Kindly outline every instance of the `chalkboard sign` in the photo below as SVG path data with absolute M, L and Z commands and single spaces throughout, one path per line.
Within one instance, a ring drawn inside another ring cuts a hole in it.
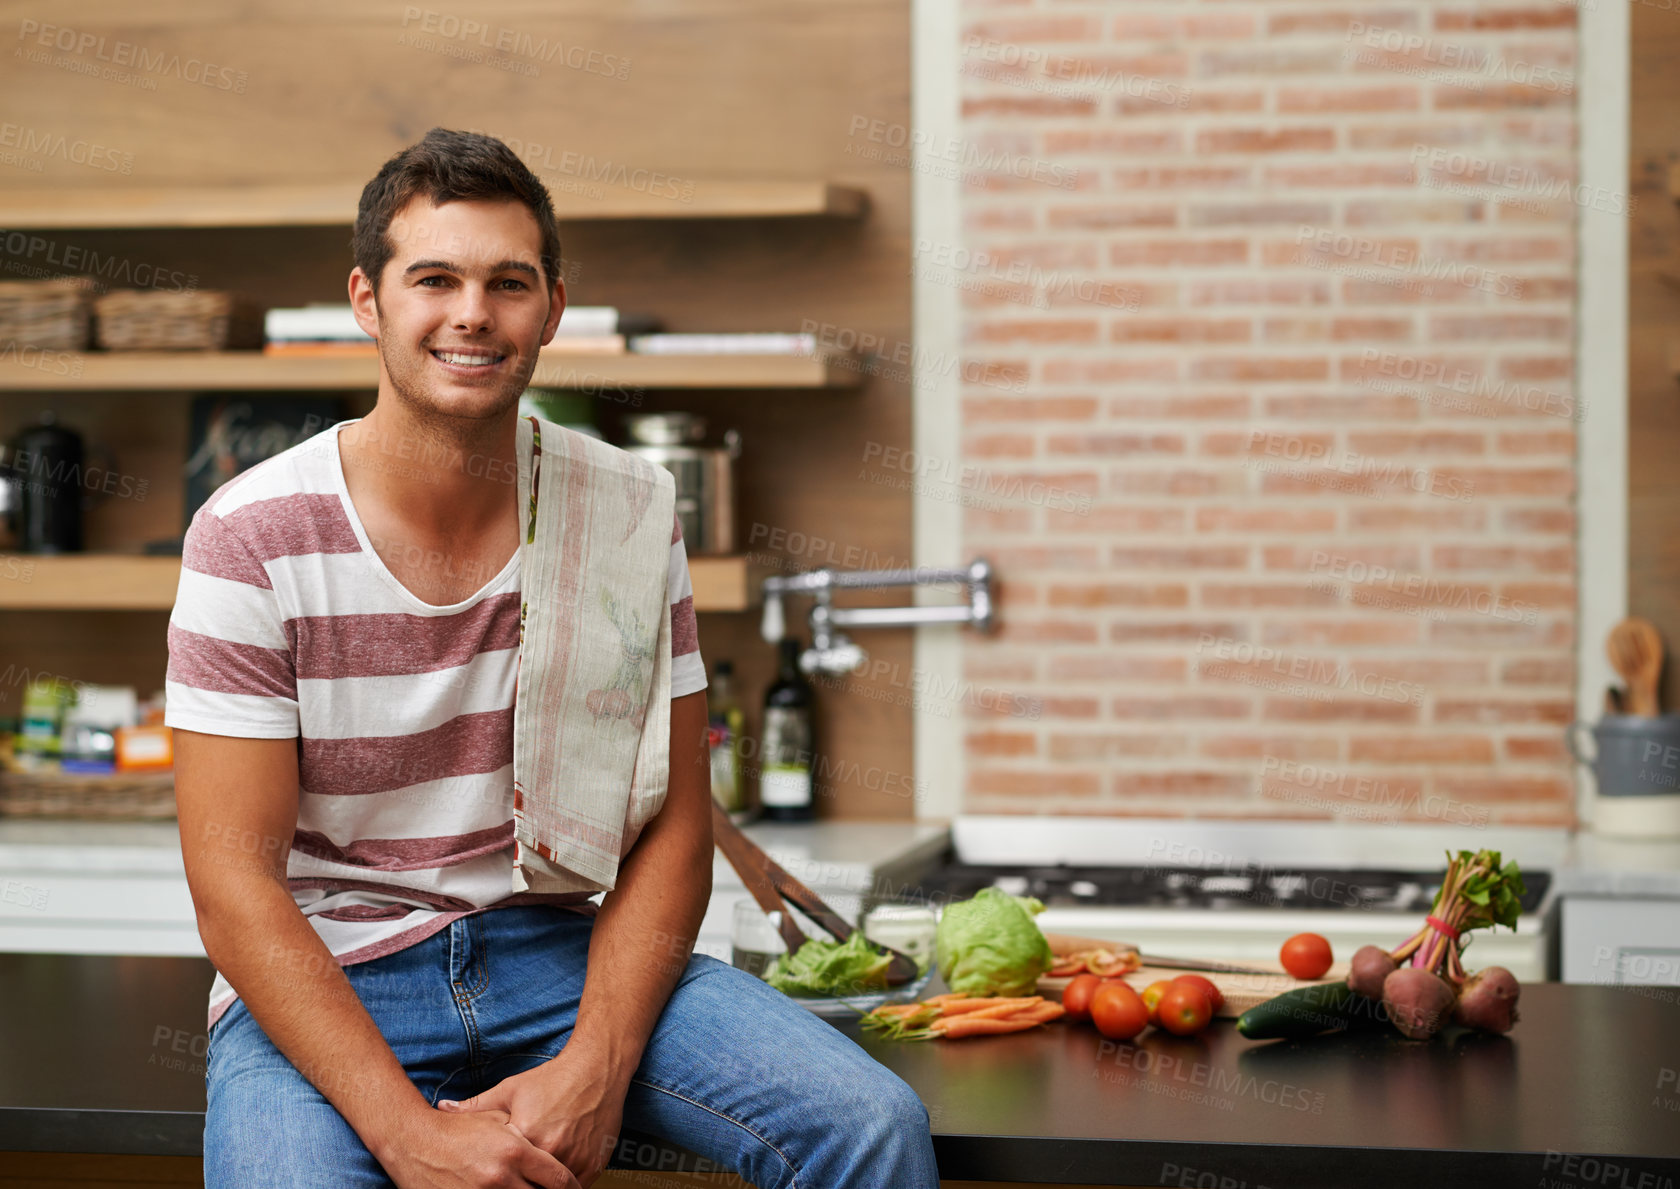
M 185 524 L 190 525 L 193 516 L 215 490 L 244 470 L 321 432 L 342 419 L 339 400 L 331 398 L 251 398 L 242 396 L 204 395 L 192 400 L 185 476 Z

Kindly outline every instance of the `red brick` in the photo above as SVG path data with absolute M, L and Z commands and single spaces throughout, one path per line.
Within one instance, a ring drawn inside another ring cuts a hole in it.
M 1471 223 L 1481 221 L 1483 205 L 1478 199 L 1440 198 L 1354 200 L 1347 203 L 1344 213 L 1344 224 L 1349 227 L 1363 227 L 1424 222 Z
M 1246 476 L 1228 469 L 1204 470 L 1177 469 L 1147 472 L 1127 468 L 1110 473 L 1108 485 L 1108 493 L 1119 496 L 1137 495 L 1214 496 L 1235 497 L 1247 491 Z
M 1334 129 L 1290 127 L 1278 129 L 1239 128 L 1235 129 L 1206 129 L 1197 134 L 1194 150 L 1199 153 L 1265 153 L 1310 151 L 1315 152 L 1328 152 L 1336 149 L 1336 135 Z
M 1204 343 L 1248 342 L 1252 334 L 1251 322 L 1246 318 L 1204 319 L 1178 317 L 1174 318 L 1117 318 L 1110 325 L 1110 340 L 1114 342 Z
M 1215 584 L 1203 583 L 1200 589 L 1200 604 L 1209 608 L 1227 609 L 1232 608 L 1318 608 L 1336 603 L 1336 596 L 1311 587 L 1295 584 Z
M 1361 151 L 1389 149 L 1410 150 L 1417 144 L 1446 147 L 1457 147 L 1482 144 L 1487 134 L 1481 122 L 1459 121 L 1445 124 L 1397 123 L 1386 122 L 1366 125 L 1351 125 L 1346 132 L 1348 148 Z
M 1472 777 L 1454 776 L 1436 776 L 1433 783 L 1436 794 L 1476 805 L 1502 801 L 1517 801 L 1529 805 L 1538 805 L 1549 801 L 1570 802 L 1574 799 L 1570 781 L 1563 777 Z
M 1250 776 L 1225 772 L 1180 771 L 1151 773 L 1120 771 L 1111 777 L 1111 790 L 1115 795 L 1124 796 L 1136 795 L 1183 796 L 1242 796 L 1251 789 L 1253 782 Z
M 1421 549 L 1416 545 L 1367 544 L 1356 542 L 1347 544 L 1338 543 L 1312 548 L 1295 545 L 1267 545 L 1262 551 L 1264 569 L 1309 573 L 1328 579 L 1344 578 L 1350 569 L 1363 575 L 1365 567 L 1380 566 L 1391 570 L 1414 571 L 1421 566 Z
M 1243 642 L 1247 640 L 1248 630 L 1244 624 L 1232 621 L 1154 621 L 1129 617 L 1110 625 L 1109 640 L 1114 643 L 1144 642 L 1153 644 L 1167 642 L 1194 643 L 1204 636 L 1213 636 Z
M 1459 466 L 1440 466 L 1431 468 L 1432 479 L 1436 481 L 1435 490 L 1473 490 L 1475 497 L 1510 495 L 1551 495 L 1566 497 L 1573 495 L 1575 488 L 1575 477 L 1572 469 L 1565 467 L 1537 468 L 1474 468 Z
M 1488 678 L 1488 664 L 1483 659 L 1440 659 L 1420 658 L 1409 654 L 1399 658 L 1370 657 L 1360 659 L 1355 667 L 1360 674 L 1429 686 L 1433 689 L 1486 685 Z
M 1111 703 L 1112 717 L 1122 720 L 1221 720 L 1250 718 L 1252 706 L 1246 698 L 1225 696 L 1164 694 L 1147 698 L 1119 697 Z
M 1209 88 L 1198 85 L 1194 90 L 1188 93 L 1187 100 L 1179 110 L 1184 114 L 1233 113 L 1262 113 L 1266 107 L 1266 94 L 1263 90 L 1246 88 Z M 1119 109 L 1123 111 L 1134 108 L 1136 104 L 1128 103 Z
M 1330 87 L 1284 87 L 1278 91 L 1276 110 L 1281 114 L 1331 112 L 1391 112 L 1396 113 L 1418 111 L 1421 106 L 1421 92 L 1418 87 L 1406 85 L 1386 86 Z
M 1331 341 L 1405 342 L 1413 339 L 1414 329 L 1411 319 L 1403 317 L 1328 318 L 1323 316 L 1308 317 L 1268 318 L 1262 322 L 1262 337 L 1269 342 L 1314 342 Z
M 1479 544 L 1468 545 L 1436 546 L 1432 552 L 1433 565 L 1436 569 L 1496 573 L 1535 573 L 1551 575 L 1572 574 L 1574 562 L 1574 549 L 1566 546 L 1542 547 L 1503 546 Z
M 1433 238 L 1428 245 L 1428 254 L 1434 258 L 1485 263 L 1514 263 L 1555 262 L 1572 268 L 1574 261 L 1574 241 L 1568 237 L 1556 235 L 1541 236 L 1531 235 L 1492 235 L 1485 232 L 1478 235 Z
M 1574 361 L 1572 356 L 1529 356 L 1503 355 L 1499 362 L 1498 373 L 1502 379 L 1541 381 L 1550 380 L 1571 381 L 1574 373 Z
M 1051 228 L 1096 231 L 1116 228 L 1139 227 L 1176 227 L 1179 221 L 1178 208 L 1174 205 L 1120 204 L 1081 207 L 1061 206 L 1046 208 L 1046 225 Z
M 989 509 L 966 505 L 963 510 L 963 520 L 965 531 L 972 533 L 1009 533 L 1033 531 L 1037 524 L 1037 518 L 1033 509 L 1013 508 Z
M 1487 725 L 1518 723 L 1550 723 L 1562 726 L 1573 720 L 1574 706 L 1572 700 L 1554 699 L 1536 699 L 1528 700 L 1484 697 L 1469 700 L 1437 699 L 1434 709 L 1434 721 L 1441 723 L 1477 723 Z
M 1566 611 L 1571 610 L 1575 607 L 1578 595 L 1575 585 L 1571 582 L 1544 583 L 1540 582 L 1506 583 L 1501 587 L 1501 594 L 1511 601 L 1534 605 L 1543 608 Z
M 1226 531 L 1244 533 L 1325 533 L 1335 530 L 1338 516 L 1333 509 L 1313 508 L 1223 507 L 1204 507 L 1196 509 L 1196 530 L 1206 532 Z
M 973 323 L 974 341 L 990 343 L 1095 343 L 1098 339 L 1099 324 L 1096 319 L 1071 319 L 1051 320 L 1022 319 L 1005 321 L 997 320 L 977 320 Z
M 1267 30 L 1269 34 L 1316 33 L 1331 34 L 1346 38 L 1354 21 L 1373 27 L 1413 30 L 1417 28 L 1420 14 L 1415 7 L 1374 10 L 1364 6 L 1352 7 L 1320 8 L 1315 6 L 1285 10 L 1268 16 Z
M 1574 535 L 1576 522 L 1573 510 L 1569 508 L 1543 507 L 1506 509 L 1501 515 L 1501 527 L 1508 532 Z
M 1348 435 L 1348 448 L 1361 454 L 1380 456 L 1411 454 L 1452 455 L 1478 455 L 1484 453 L 1486 443 L 1483 434 L 1475 432 L 1440 430 L 1355 432 Z
M 1244 75 L 1269 76 L 1315 74 L 1334 74 L 1341 69 L 1341 47 L 1300 49 L 1284 46 L 1265 46 L 1253 49 L 1210 51 L 1200 54 L 1198 74 L 1205 77 Z
M 1224 733 L 1202 740 L 1198 751 L 1207 758 L 1228 759 L 1274 759 L 1280 761 L 1322 761 L 1339 759 L 1341 746 L 1338 738 L 1324 736 L 1237 735 Z
M 1186 529 L 1187 511 L 1180 507 L 1161 508 L 1151 507 L 1094 506 L 1087 515 L 1051 508 L 1046 511 L 1047 528 L 1052 532 L 1100 533 L 1107 535 L 1155 532 L 1160 533 L 1182 533 Z
M 1063 570 L 1088 571 L 1101 564 L 1099 549 L 1096 545 L 1056 544 L 1006 546 L 987 549 L 988 557 L 1000 572 L 1006 573 L 1012 570 L 1030 571 Z
M 1289 620 L 1266 624 L 1262 640 L 1268 645 L 1309 645 L 1342 646 L 1413 644 L 1420 638 L 1420 624 L 1414 617 L 1388 620 L 1357 619 L 1347 620 Z
M 1577 24 L 1577 15 L 1569 3 L 1546 3 L 1523 8 L 1498 8 L 1482 5 L 1461 9 L 1435 10 L 1435 28 L 1440 31 L 1542 29 L 1574 28 Z
M 989 730 L 967 733 L 964 741 L 965 747 L 970 755 L 1015 757 L 1020 756 L 1035 756 L 1038 751 L 1037 737 L 1029 732 Z
M 1097 698 L 1088 696 L 1045 696 L 1042 700 L 1042 717 L 1053 719 L 1096 719 L 1099 713 L 1099 702 Z
M 1437 316 L 1430 319 L 1429 336 L 1436 341 L 1462 341 L 1466 340 L 1505 341 L 1516 339 L 1535 339 L 1554 342 L 1567 338 L 1574 332 L 1574 320 L 1570 317 L 1507 314 L 1469 316 L 1461 315 Z
M 1183 755 L 1185 751 L 1184 738 L 1153 733 L 1137 735 L 1105 732 L 1098 734 L 1051 734 L 1049 741 L 1049 758 L 1058 762 L 1095 761 L 1127 757 L 1167 758 Z
M 1258 22 L 1255 14 L 1240 12 L 1217 12 L 1211 11 L 1191 12 L 1183 18 L 1183 36 L 1195 39 L 1231 39 L 1252 37 L 1257 30 Z
M 1575 676 L 1575 666 L 1571 657 L 1525 658 L 1506 662 L 1501 666 L 1500 678 L 1502 683 L 1512 685 L 1535 684 L 1569 687 L 1573 683 Z
M 1046 444 L 1049 453 L 1055 455 L 1099 456 L 1113 458 L 1128 458 L 1140 455 L 1177 455 L 1185 453 L 1185 441 L 1182 435 L 1168 434 L 1107 433 L 1092 432 L 1076 434 L 1056 434 L 1048 437 Z
M 1332 300 L 1332 286 L 1328 280 L 1271 280 L 1263 278 L 1246 278 L 1206 282 L 1191 282 L 1188 288 L 1189 304 L 1193 306 L 1249 304 L 1312 306 L 1329 305 Z
M 1326 380 L 1330 377 L 1330 361 L 1324 356 L 1202 356 L 1192 361 L 1190 371 L 1191 379 L 1255 382 Z
M 1264 411 L 1267 417 L 1309 420 L 1329 419 L 1341 422 L 1357 419 L 1368 419 L 1388 421 L 1417 419 L 1420 404 L 1411 397 L 1396 395 L 1350 396 L 1305 395 L 1270 397 L 1265 398 Z
M 1147 240 L 1116 242 L 1109 247 L 1109 263 L 1115 267 L 1138 266 L 1196 266 L 1246 263 L 1249 258 L 1249 242 L 1244 239 L 1176 239 L 1151 237 Z
M 1393 507 L 1348 508 L 1348 529 L 1353 532 L 1409 530 L 1442 531 L 1481 531 L 1487 524 L 1486 508 L 1465 506 L 1419 507 L 1391 506 Z
M 1122 357 L 1081 360 L 1058 359 L 1043 366 L 1043 378 L 1050 383 L 1107 384 L 1129 382 L 1155 383 L 1178 380 L 1178 360 L 1172 356 L 1139 359 Z
M 1505 738 L 1504 747 L 1505 754 L 1508 759 L 1518 762 L 1566 762 L 1570 757 L 1562 738 L 1556 735 L 1543 735 L 1535 737 L 1514 736 Z
M 1527 647 L 1568 648 L 1575 642 L 1572 621 L 1565 619 L 1548 619 L 1537 616 L 1531 621 L 1496 620 L 1481 618 L 1432 622 L 1429 626 L 1430 643 L 1462 648 L 1491 648 L 1504 649 Z
M 1093 680 L 1111 682 L 1182 682 L 1188 677 L 1188 665 L 1185 657 L 1139 657 L 1121 653 L 1099 653 L 1087 651 L 1072 655 L 1050 657 L 1047 677 L 1052 682 Z
M 962 404 L 964 421 L 1026 421 L 1034 423 L 1052 420 L 1093 420 L 1098 408 L 1098 402 L 1096 397 L 970 397 L 964 399 Z
M 1295 226 L 1306 224 L 1321 226 L 1329 224 L 1332 218 L 1332 207 L 1326 203 L 1291 201 L 1251 201 L 1216 204 L 1198 204 L 1190 209 L 1187 225 L 1193 227 L 1216 227 L 1282 225 Z
M 1050 606 L 1103 608 L 1110 607 L 1182 607 L 1188 605 L 1188 587 L 1174 583 L 1151 584 L 1093 583 L 1089 584 L 1054 584 L 1049 587 L 1049 602 Z
M 1512 84 L 1508 85 L 1489 85 L 1479 90 L 1448 85 L 1433 87 L 1431 95 L 1432 106 L 1436 111 L 1493 110 L 1562 106 L 1575 104 L 1574 96 L 1559 89 L 1550 91 L 1542 87 Z
M 1063 770 L 971 769 L 967 778 L 967 790 L 977 793 L 1007 794 L 1011 796 L 1068 795 L 1083 796 L 1096 796 L 1101 789 L 1101 775 L 1099 771 L 1084 769 L 1067 769 Z
M 1070 156 L 1084 153 L 1118 157 L 1175 154 L 1184 152 L 1183 132 L 1179 129 L 1155 129 L 1135 130 L 1111 127 L 1084 127 L 1068 129 L 1047 130 L 1042 133 L 1043 152 L 1045 156 L 1061 160 Z
M 994 48 L 987 43 L 998 43 L 997 49 L 1007 50 L 1011 47 L 1024 47 L 1030 43 L 1095 41 L 1102 36 L 1103 24 L 1097 18 L 1080 15 L 1071 15 L 1052 17 L 1035 15 L 1016 19 L 1000 19 L 975 22 L 964 29 L 964 55 L 977 58 Z
M 1292 722 L 1370 722 L 1413 723 L 1418 721 L 1419 713 L 1417 707 L 1405 702 L 1337 698 L 1325 701 L 1303 699 L 1296 697 L 1267 697 L 1261 717 L 1267 721 Z
M 1044 96 L 992 95 L 984 97 L 965 98 L 962 103 L 962 115 L 967 118 L 986 116 L 1008 116 L 1059 117 L 1093 115 L 1099 110 L 1097 100 L 1089 98 L 1056 98 Z
M 1249 545 L 1174 547 L 1143 547 L 1117 546 L 1110 551 L 1109 563 L 1113 568 L 1128 570 L 1177 569 L 1244 569 L 1248 565 Z
M 1119 397 L 1111 399 L 1106 406 L 1107 415 L 1114 418 L 1153 417 L 1227 419 L 1244 418 L 1249 415 L 1251 403 L 1247 395 L 1224 395 L 1178 396 L 1164 397 Z
M 1017 653 L 996 646 L 988 641 L 986 646 L 967 649 L 963 658 L 963 674 L 966 679 L 977 681 L 996 681 L 1029 682 L 1037 680 L 1040 672 L 1037 652 Z
M 1032 621 L 1011 617 L 1006 611 L 1001 615 L 996 639 L 1006 643 L 1095 643 L 1099 637 L 1095 624 L 1076 620 L 1060 620 Z
M 963 450 L 965 456 L 971 458 L 1031 458 L 1036 453 L 1035 444 L 1030 436 L 1017 433 L 964 435 Z

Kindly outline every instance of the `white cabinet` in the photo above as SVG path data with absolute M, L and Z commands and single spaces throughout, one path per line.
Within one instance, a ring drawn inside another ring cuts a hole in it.
M 1680 899 L 1576 896 L 1564 897 L 1561 910 L 1561 970 L 1563 982 L 1623 985 L 1680 986 Z

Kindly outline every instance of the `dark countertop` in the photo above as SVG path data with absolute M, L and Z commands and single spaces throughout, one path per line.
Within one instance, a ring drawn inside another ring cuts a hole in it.
M 1249 1189 L 1362 1189 L 1521 1185 L 1525 1189 L 1674 1189 L 1680 1171 L 1680 988 L 1627 989 L 1541 984 L 1524 989 L 1521 1022 L 1510 1038 L 1470 1033 L 1420 1044 L 1381 1034 L 1288 1042 L 1245 1042 L 1227 1021 L 1193 1039 L 1148 1032 L 1134 1045 L 1112 1045 L 1086 1025 L 1055 1024 L 1025 1034 L 951 1043 L 891 1043 L 861 1034 L 854 1021 L 838 1026 L 908 1082 L 929 1105 L 942 1179 L 1111 1185 L 1247 1185 Z M 205 1002 L 213 971 L 204 959 L 0 954 L 0 1150 L 198 1155 L 202 1134 Z

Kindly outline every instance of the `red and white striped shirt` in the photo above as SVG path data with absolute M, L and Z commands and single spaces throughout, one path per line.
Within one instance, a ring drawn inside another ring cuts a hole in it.
M 287 861 L 288 882 L 296 902 L 341 965 L 370 960 L 415 944 L 464 915 L 494 906 L 545 902 L 594 913 L 589 894 L 513 894 L 512 728 L 521 595 L 519 554 L 469 598 L 446 607 L 424 603 L 400 583 L 373 548 L 346 489 L 335 426 L 228 481 L 196 514 L 185 539 L 180 586 L 170 621 L 166 722 L 172 727 L 225 736 L 298 739 L 300 807 Z M 668 579 L 672 621 L 672 698 L 706 688 L 681 527 L 674 525 Z M 249 862 L 258 848 L 226 834 L 183 841 L 210 861 Z M 237 996 L 219 972 L 209 998 L 211 1027 Z

